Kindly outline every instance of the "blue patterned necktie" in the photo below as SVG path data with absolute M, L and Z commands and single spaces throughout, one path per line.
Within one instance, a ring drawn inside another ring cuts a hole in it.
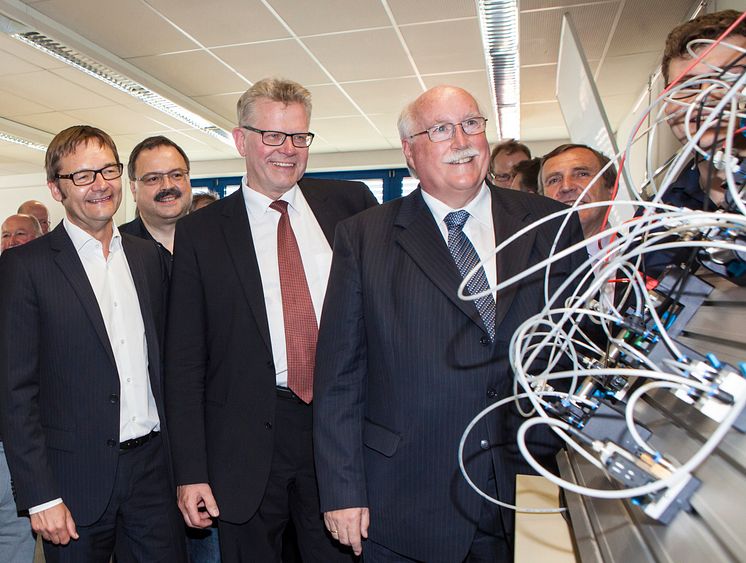
M 480 262 L 479 257 L 469 238 L 463 232 L 463 228 L 470 215 L 467 211 L 462 210 L 449 213 L 445 216 L 444 221 L 448 229 L 448 248 L 463 278 Z M 493 342 L 495 338 L 496 305 L 492 295 L 488 295 L 475 301 L 476 307 Z M 469 280 L 466 293 L 473 295 L 490 289 L 484 268 L 480 267 Z

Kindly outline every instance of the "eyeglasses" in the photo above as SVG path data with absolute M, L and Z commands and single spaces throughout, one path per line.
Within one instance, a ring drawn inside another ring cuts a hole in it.
M 516 174 L 508 173 L 506 174 L 492 174 L 495 181 L 504 184 L 510 184 L 513 180 Z
M 242 125 L 241 128 L 261 134 L 263 144 L 270 146 L 280 146 L 284 144 L 287 137 L 289 136 L 294 147 L 299 148 L 309 148 L 315 135 L 310 132 L 288 133 L 278 131 L 262 130 L 250 126 Z
M 113 180 L 121 177 L 123 173 L 123 164 L 119 163 L 108 165 L 102 169 L 94 170 L 82 170 L 69 174 L 56 174 L 54 179 L 68 179 L 72 181 L 75 186 L 86 186 L 94 183 L 97 174 L 100 174 L 104 180 Z
M 420 135 L 427 134 L 431 142 L 441 142 L 451 139 L 455 135 L 456 125 L 460 126 L 465 134 L 470 135 L 476 135 L 485 131 L 487 119 L 481 116 L 467 119 L 459 123 L 445 123 L 436 125 L 416 134 L 410 135 L 410 139 Z
M 189 175 L 189 171 L 182 169 L 175 169 L 165 173 L 159 172 L 147 173 L 139 178 L 134 178 L 135 182 L 140 182 L 148 187 L 155 187 L 163 184 L 164 179 L 166 176 L 174 183 L 183 183 Z

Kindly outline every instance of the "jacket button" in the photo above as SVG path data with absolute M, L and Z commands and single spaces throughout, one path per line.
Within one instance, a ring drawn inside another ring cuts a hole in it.
M 108 444 L 106 445 L 110 447 L 114 447 L 118 444 L 117 440 L 112 439 L 108 439 L 106 443 Z
M 112 404 L 116 404 L 119 402 L 119 398 L 118 394 L 111 394 L 109 398 L 109 399 Z
M 486 450 L 488 450 L 490 446 L 489 442 L 486 440 L 481 440 L 480 445 L 481 449 Z
M 497 391 L 493 388 L 489 388 L 487 391 L 487 397 L 491 399 L 493 399 L 497 397 Z
M 271 430 L 272 428 L 272 424 L 269 422 L 265 422 L 264 426 L 266 430 Z
M 488 336 L 482 336 L 480 339 L 480 344 L 484 346 L 488 346 L 490 344 L 490 340 Z

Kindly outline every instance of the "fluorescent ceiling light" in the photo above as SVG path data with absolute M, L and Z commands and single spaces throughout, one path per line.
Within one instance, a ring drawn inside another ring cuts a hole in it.
M 13 135 L 0 131 L 0 140 L 13 143 L 44 152 L 47 150 L 47 145 L 42 144 L 34 142 L 24 138 Z
M 488 71 L 493 107 L 498 118 L 498 134 L 500 138 L 520 138 L 520 98 L 518 16 L 517 0 L 477 0 L 477 6 L 484 50 L 486 64 Z
M 198 115 L 154 92 L 141 84 L 86 56 L 36 31 L 27 31 L 10 34 L 16 39 L 41 51 L 111 86 L 192 127 L 210 135 L 232 146 L 233 140 L 230 133 Z

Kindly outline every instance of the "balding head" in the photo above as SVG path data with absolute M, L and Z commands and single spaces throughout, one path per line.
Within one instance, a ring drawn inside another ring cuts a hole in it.
M 10 215 L 2 224 L 1 231 L 1 247 L 2 251 L 18 246 L 22 245 L 42 235 L 42 231 L 37 219 L 30 215 L 22 214 Z
M 46 234 L 49 230 L 50 224 L 49 212 L 47 207 L 39 201 L 35 200 L 30 200 L 21 204 L 18 209 L 17 213 L 32 216 L 36 218 L 42 230 L 42 234 Z
M 486 140 L 484 115 L 475 99 L 469 92 L 455 86 L 438 86 L 428 90 L 411 103 L 402 111 L 398 124 L 404 155 L 410 170 L 416 172 L 423 190 L 453 208 L 461 208 L 477 194 L 486 176 L 489 162 L 489 146 Z

